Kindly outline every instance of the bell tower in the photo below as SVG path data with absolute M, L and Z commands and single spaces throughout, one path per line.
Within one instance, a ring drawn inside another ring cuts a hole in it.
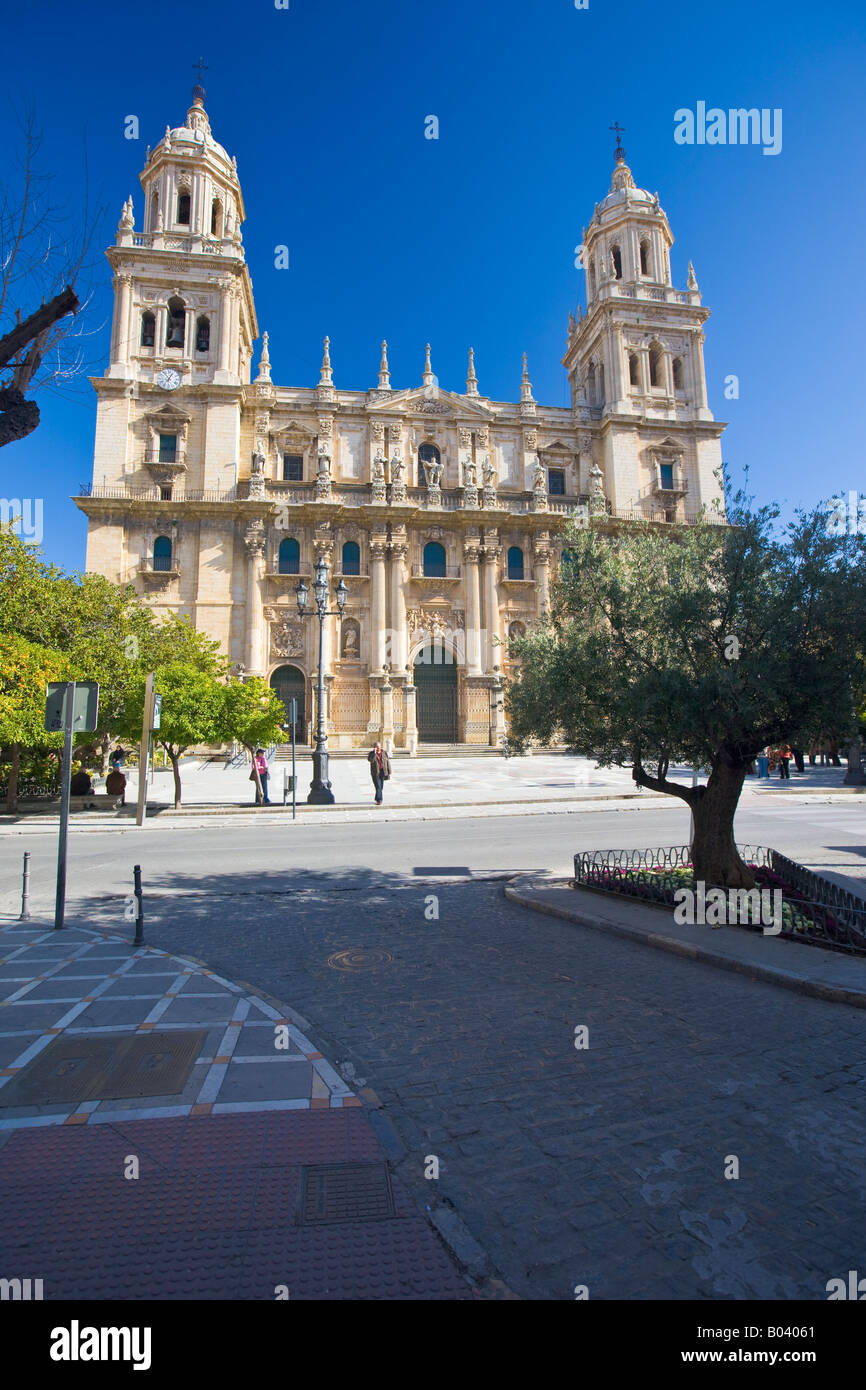
M 586 278 L 586 312 L 569 320 L 568 344 L 563 362 L 569 374 L 573 414 L 581 422 L 597 422 L 595 459 L 603 468 L 606 497 L 619 510 L 671 521 L 685 519 L 722 494 L 714 474 L 721 464 L 720 437 L 724 426 L 716 422 L 708 406 L 703 350 L 703 327 L 711 312 L 703 305 L 691 262 L 685 290 L 677 290 L 672 283 L 670 253 L 674 238 L 658 196 L 636 186 L 617 127 L 614 169 L 609 194 L 595 207 L 592 219 L 583 232 L 579 259 Z
M 124 204 L 114 245 L 106 253 L 114 271 L 115 302 L 108 378 L 152 384 L 239 386 L 249 382 L 253 340 L 258 335 L 250 276 L 246 266 L 241 231 L 245 213 L 236 162 L 212 136 L 202 85 L 195 85 L 184 125 L 173 129 L 167 126 L 162 140 L 148 152 L 140 180 L 144 196 L 143 230 L 136 231 L 132 198 Z

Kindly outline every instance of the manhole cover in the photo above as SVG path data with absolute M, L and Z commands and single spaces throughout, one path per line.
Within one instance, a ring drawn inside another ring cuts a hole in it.
M 123 1099 L 177 1094 L 181 1091 L 207 1036 L 207 1030 L 138 1033 L 122 1036 L 99 1034 L 59 1037 L 0 1090 L 0 1107 L 82 1102 L 90 1100 Z
M 328 959 L 328 963 L 332 968 L 344 971 L 360 971 L 391 962 L 393 958 L 387 951 L 377 948 L 364 949 L 360 948 L 353 948 L 336 953 Z
M 395 1214 L 389 1171 L 385 1163 L 343 1163 L 302 1167 L 300 1224 L 304 1225 L 345 1221 L 359 1221 L 385 1219 Z

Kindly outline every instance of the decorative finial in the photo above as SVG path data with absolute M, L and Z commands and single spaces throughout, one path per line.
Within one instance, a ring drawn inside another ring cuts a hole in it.
M 208 70 L 202 58 L 199 58 L 198 62 L 192 65 L 193 69 L 197 71 L 197 82 L 192 91 L 193 101 L 203 103 L 206 95 L 206 93 L 201 83 L 201 75 L 203 70 Z
M 383 339 L 381 347 L 381 355 L 378 379 L 378 390 L 391 391 L 389 366 L 387 355 L 387 342 Z
M 626 153 L 620 138 L 625 129 L 616 122 L 609 129 L 616 134 L 615 165 L 610 191 L 614 192 L 636 187 L 631 172 L 626 162 Z
M 470 347 L 469 351 L 468 366 L 468 371 L 466 383 L 466 394 L 469 396 L 479 396 L 474 363 L 474 349 Z
M 425 386 L 432 386 L 436 384 L 436 379 L 431 367 L 431 348 L 429 343 L 426 343 L 426 350 L 424 371 L 422 379 Z
M 688 266 L 688 271 L 687 288 L 691 291 L 698 291 L 698 285 L 693 264 L 690 260 Z
M 262 339 L 262 349 L 257 379 L 257 381 L 266 382 L 270 382 L 269 335 L 267 331 L 264 331 Z
M 329 353 L 329 336 L 324 337 L 324 351 L 319 383 L 320 387 L 326 387 L 333 388 L 332 371 Z
M 532 385 L 529 377 L 528 368 L 528 360 L 527 355 L 524 351 L 522 358 L 521 401 L 529 402 L 533 401 L 532 390 Z

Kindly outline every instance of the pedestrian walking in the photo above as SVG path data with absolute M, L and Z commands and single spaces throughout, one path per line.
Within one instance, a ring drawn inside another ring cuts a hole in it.
M 786 744 L 780 746 L 777 750 L 777 757 L 779 764 L 779 773 L 780 779 L 790 780 L 790 774 L 789 767 L 792 756 L 792 749 Z
M 391 777 L 391 765 L 387 752 L 383 749 L 381 744 L 377 741 L 368 756 L 368 760 L 375 791 L 375 804 L 381 807 L 383 800 L 383 792 L 384 782 Z
M 256 786 L 255 805 L 271 805 L 268 793 L 269 771 L 266 754 L 264 748 L 256 748 L 254 758 L 254 769 L 251 773 L 251 780 L 256 781 L 256 769 L 258 770 L 261 792 Z

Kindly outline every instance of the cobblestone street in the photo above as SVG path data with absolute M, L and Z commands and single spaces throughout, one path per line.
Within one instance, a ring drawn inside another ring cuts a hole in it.
M 504 900 L 501 882 L 437 881 L 419 868 L 417 884 L 362 870 L 340 878 L 322 872 L 271 873 L 172 876 L 173 895 L 148 900 L 148 942 L 203 961 L 215 971 L 284 1000 L 303 1015 L 314 1042 L 373 1105 L 399 1175 L 421 1202 L 452 1204 L 513 1292 L 528 1298 L 571 1299 L 576 1285 L 587 1285 L 590 1298 L 825 1299 L 826 1281 L 866 1262 L 862 1191 L 863 1099 L 866 1059 L 862 1010 L 807 998 L 520 909 Z M 91 903 L 89 922 L 116 927 L 117 905 Z M 439 1158 L 439 1182 L 424 1179 L 425 1158 Z M 589 1027 L 589 1048 L 575 1049 L 576 1026 Z M 725 1179 L 731 1156 L 739 1161 L 739 1179 Z

